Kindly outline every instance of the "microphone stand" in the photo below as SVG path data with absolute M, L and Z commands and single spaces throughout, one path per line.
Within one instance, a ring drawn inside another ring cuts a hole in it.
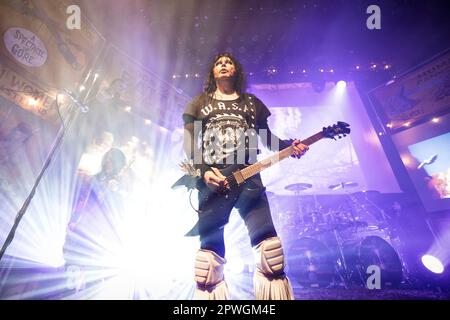
M 66 130 L 70 128 L 77 113 L 72 111 L 77 111 L 80 109 L 78 105 L 77 107 L 78 102 L 74 101 L 69 106 L 69 110 L 67 120 L 65 125 L 64 121 L 61 117 L 62 124 L 58 131 L 56 138 L 46 158 L 39 174 L 28 196 L 24 202 L 21 208 L 18 212 L 16 216 L 12 227 L 6 238 L 5 242 L 0 250 L 0 261 L 14 238 L 15 232 L 20 222 L 27 210 L 29 205 L 44 174 L 49 166 L 54 155 L 61 143 L 65 134 Z M 71 106 L 75 110 L 70 110 Z

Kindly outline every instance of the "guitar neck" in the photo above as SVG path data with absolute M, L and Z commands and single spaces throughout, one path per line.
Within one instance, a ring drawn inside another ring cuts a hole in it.
M 241 170 L 233 174 L 234 175 L 239 184 L 262 171 L 287 158 L 291 156 L 294 152 L 293 146 L 290 146 L 282 150 L 269 157 L 264 159 Z M 323 132 L 319 132 L 300 142 L 308 146 L 320 140 L 324 137 Z

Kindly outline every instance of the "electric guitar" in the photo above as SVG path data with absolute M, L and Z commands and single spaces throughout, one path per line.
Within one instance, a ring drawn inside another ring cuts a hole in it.
M 223 185 L 212 191 L 219 194 L 225 195 L 234 189 L 244 184 L 249 179 L 255 175 L 294 154 L 294 146 L 290 146 L 260 161 L 248 166 L 242 165 L 230 165 L 223 169 L 219 170 L 226 178 L 227 183 L 225 188 Z M 203 181 L 203 177 L 200 176 L 200 170 L 194 168 L 192 161 L 185 161 L 180 164 L 181 168 L 186 174 L 176 181 L 172 188 L 183 186 L 189 190 L 196 189 L 199 191 L 207 187 Z M 344 122 L 339 121 L 331 126 L 325 127 L 319 132 L 300 142 L 308 146 L 324 138 L 336 140 L 336 137 L 341 138 L 350 133 L 350 125 Z M 185 235 L 192 236 L 198 235 L 198 222 L 191 231 Z

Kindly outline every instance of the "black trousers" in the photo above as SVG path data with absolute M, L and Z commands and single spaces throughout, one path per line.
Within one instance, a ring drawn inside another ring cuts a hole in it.
M 274 226 L 266 193 L 259 174 L 258 174 L 239 187 L 231 191 L 226 195 L 217 194 L 207 189 L 199 192 L 199 228 L 201 248 L 211 250 L 225 258 L 224 227 L 228 222 L 230 214 L 233 208 L 237 209 L 247 228 L 252 246 L 255 246 L 262 241 L 268 238 L 277 236 Z

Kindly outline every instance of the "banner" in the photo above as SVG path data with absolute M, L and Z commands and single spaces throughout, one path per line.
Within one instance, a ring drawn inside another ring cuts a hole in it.
M 64 0 L 46 1 L 25 1 L 5 0 L 0 2 L 0 32 L 1 36 L 0 45 L 0 94 L 4 97 L 46 119 L 57 122 L 56 113 L 51 108 L 58 90 L 67 89 L 73 92 L 78 88 L 95 62 L 104 45 L 104 38 L 99 34 L 91 23 L 81 15 L 81 24 L 80 29 L 69 30 L 65 24 L 69 16 L 66 12 L 67 7 L 72 4 Z
M 377 88 L 368 94 L 373 103 L 380 119 L 387 130 L 393 130 L 403 127 L 409 127 L 421 120 L 429 116 L 450 110 L 450 51 L 430 61 L 413 71 L 406 74 L 383 86 Z
M 182 128 L 182 113 L 190 98 L 177 89 L 146 69 L 117 48 L 110 46 L 103 60 L 101 68 L 98 72 L 101 78 L 101 82 L 97 97 L 99 101 L 103 101 L 113 95 L 115 91 L 119 91 L 120 97 L 124 105 L 129 106 L 131 111 L 164 127 L 169 129 Z
M 57 111 L 52 107 L 55 97 L 38 85 L 38 84 L 28 80 L 16 72 L 4 65 L 0 64 L 0 94 L 14 103 L 29 111 L 46 119 L 54 119 Z

